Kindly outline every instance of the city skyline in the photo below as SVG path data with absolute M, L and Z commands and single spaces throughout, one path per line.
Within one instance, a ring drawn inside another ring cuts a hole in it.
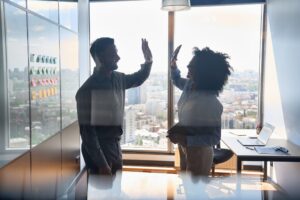
M 123 127 L 124 133 L 122 136 L 122 144 L 124 148 L 149 148 L 166 149 L 168 141 L 166 137 L 167 128 L 167 92 L 168 88 L 167 83 L 167 73 L 154 72 L 150 74 L 149 78 L 142 86 L 135 88 L 126 91 L 126 103 Z M 254 129 L 256 125 L 256 120 L 258 108 L 258 93 L 259 73 L 251 70 L 234 71 L 223 91 L 220 96 L 224 109 L 222 117 L 222 128 L 229 129 L 235 128 L 242 129 Z M 19 68 L 9 69 L 10 79 L 10 87 L 12 92 L 10 93 L 11 105 L 13 105 L 11 112 L 15 112 L 17 109 L 20 114 L 22 109 L 28 109 L 23 103 L 19 104 L 14 101 L 18 100 L 20 95 L 26 95 L 26 89 L 18 88 L 15 94 L 12 88 L 21 87 L 26 87 L 26 85 L 18 85 L 24 76 L 24 73 L 28 73 L 28 69 L 26 66 L 23 71 Z M 29 125 L 24 125 L 24 128 L 20 129 L 22 126 L 19 117 L 13 117 L 11 123 L 12 131 L 29 132 L 26 128 Z M 70 112 L 71 120 L 74 116 L 73 111 L 68 109 L 74 107 L 74 103 L 71 96 L 67 96 L 70 100 L 65 101 L 63 109 L 67 108 Z M 22 136 L 20 134 L 11 134 L 11 146 L 17 146 L 17 142 L 23 144 L 27 141 L 20 141 L 17 136 Z M 177 117 L 176 109 L 178 109 L 176 104 L 181 93 L 179 90 L 174 90 L 174 100 L 175 120 Z M 38 131 L 43 129 L 41 126 L 42 122 L 34 121 L 34 130 L 36 135 L 40 137 L 42 133 Z M 73 83 L 70 78 L 66 90 L 72 90 Z M 70 69 L 62 69 L 62 73 L 71 70 Z M 69 113 L 65 113 L 64 117 L 68 117 Z M 20 94 L 20 90 L 25 92 Z M 26 120 L 23 123 L 28 124 Z M 13 122 L 15 118 L 17 121 Z
M 158 79 L 163 81 L 164 73 L 152 73 L 149 78 L 142 86 L 128 90 L 125 99 L 126 103 L 123 129 L 124 131 L 121 142 L 122 146 L 126 148 L 136 148 L 140 147 L 147 148 L 154 148 L 163 149 L 167 148 L 167 143 L 166 134 L 168 129 L 167 124 L 167 87 L 163 85 L 157 86 L 155 90 L 153 90 L 153 82 Z M 258 109 L 258 90 L 259 74 L 256 72 L 247 70 L 242 72 L 234 72 L 224 89 L 219 98 L 223 105 L 222 124 L 222 129 L 255 129 L 256 125 L 256 120 Z M 174 103 L 175 123 L 177 119 L 177 102 L 182 91 L 174 90 L 174 97 L 175 101 Z M 141 98 L 142 91 L 146 91 L 146 101 L 142 103 Z M 128 99 L 135 103 L 129 103 Z M 157 93 L 164 94 L 166 95 L 157 95 Z

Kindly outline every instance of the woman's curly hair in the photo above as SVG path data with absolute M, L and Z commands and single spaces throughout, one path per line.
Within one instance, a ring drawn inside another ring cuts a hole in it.
M 193 64 L 193 68 L 194 74 L 193 73 L 194 80 L 193 80 L 199 90 L 202 90 L 216 93 L 217 95 L 222 92 L 224 85 L 228 82 L 228 78 L 231 74 L 233 70 L 228 61 L 229 57 L 226 53 L 215 52 L 209 48 L 207 46 L 201 50 L 197 48 L 194 48 L 193 51 L 194 56 L 193 59 L 194 60 Z

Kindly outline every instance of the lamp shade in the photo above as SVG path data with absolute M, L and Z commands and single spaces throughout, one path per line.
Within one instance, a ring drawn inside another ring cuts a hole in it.
M 185 10 L 190 8 L 190 0 L 162 0 L 162 9 L 165 10 L 170 11 L 174 11 Z

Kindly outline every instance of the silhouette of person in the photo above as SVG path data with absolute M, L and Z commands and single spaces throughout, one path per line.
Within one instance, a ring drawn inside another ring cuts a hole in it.
M 179 122 L 168 131 L 171 142 L 178 143 L 180 158 L 180 164 L 181 170 L 189 172 L 193 175 L 208 177 L 213 161 L 213 146 L 219 144 L 221 136 L 221 116 L 223 111 L 223 107 L 221 103 L 218 99 L 218 95 L 222 90 L 227 81 L 232 69 L 227 60 L 229 58 L 227 54 L 213 51 L 207 47 L 202 49 L 194 48 L 194 54 L 187 67 L 188 71 L 187 78 L 182 78 L 176 63 L 177 58 L 181 45 L 176 48 L 173 54 L 171 61 L 171 77 L 174 85 L 183 91 L 178 102 L 178 114 Z
M 132 74 L 126 74 L 115 71 L 118 67 L 117 63 L 120 59 L 113 39 L 106 37 L 96 39 L 90 47 L 90 53 L 96 64 L 93 73 L 78 90 L 76 95 L 78 119 L 82 141 L 82 152 L 87 168 L 90 173 L 103 174 L 111 175 L 122 169 L 122 155 L 119 141 L 122 134 L 122 127 L 124 111 L 125 94 L 125 90 L 134 87 L 140 86 L 148 77 L 150 73 L 152 64 L 152 54 L 146 39 L 142 39 L 142 50 L 145 61 L 141 66 L 140 70 Z

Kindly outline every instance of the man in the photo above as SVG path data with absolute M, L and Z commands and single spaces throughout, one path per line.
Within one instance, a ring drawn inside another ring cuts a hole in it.
M 124 112 L 125 90 L 129 88 L 140 86 L 149 76 L 152 64 L 152 54 L 146 39 L 142 39 L 142 51 L 145 59 L 145 63 L 141 65 L 141 70 L 129 75 L 115 71 L 118 67 L 117 63 L 120 59 L 113 38 L 104 38 L 99 38 L 91 44 L 90 52 L 96 64 L 93 74 L 87 80 L 79 89 L 76 95 L 78 118 L 80 128 L 80 132 L 82 140 L 82 153 L 88 169 L 90 173 L 104 174 L 111 175 L 122 169 L 122 155 L 119 141 L 122 134 L 122 125 Z

